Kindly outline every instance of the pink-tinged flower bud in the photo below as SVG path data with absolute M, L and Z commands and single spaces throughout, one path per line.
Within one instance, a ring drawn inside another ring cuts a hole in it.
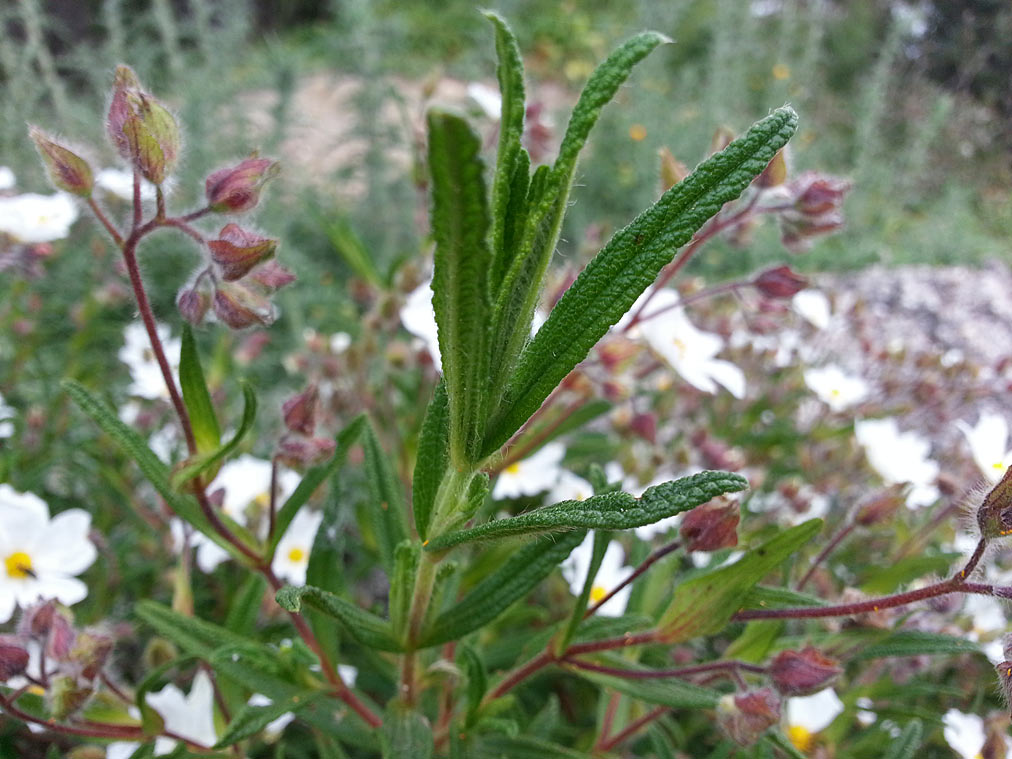
M 740 516 L 737 504 L 728 501 L 703 504 L 688 512 L 683 518 L 679 533 L 685 542 L 687 551 L 713 551 L 738 545 L 737 528 Z
M 844 219 L 840 212 L 830 212 L 817 217 L 790 216 L 782 215 L 781 242 L 790 252 L 799 253 L 807 251 L 811 246 L 813 238 L 837 231 L 843 227 Z
M 779 693 L 787 697 L 810 695 L 823 689 L 843 672 L 836 661 L 825 656 L 811 646 L 799 651 L 786 650 L 777 655 L 770 665 L 769 670 L 773 685 Z
M 271 258 L 275 253 L 279 241 L 263 237 L 243 229 L 234 223 L 229 223 L 220 231 L 219 238 L 208 242 L 212 258 L 220 267 L 224 281 L 234 281 L 240 279 L 258 265 Z
M 63 660 L 67 658 L 75 642 L 76 633 L 69 619 L 60 613 L 53 616 L 52 624 L 45 645 L 45 649 L 47 657 L 54 660 Z
M 270 260 L 249 274 L 248 281 L 254 282 L 269 292 L 274 292 L 295 281 L 296 277 L 293 273 L 274 260 Z
M 978 508 L 976 516 L 979 529 L 982 537 L 989 540 L 1012 534 L 1012 468 L 1008 468 L 1002 478 L 986 496 Z
M 659 151 L 660 165 L 661 189 L 663 193 L 686 178 L 690 172 L 686 165 L 675 158 L 671 151 L 667 147 L 662 147 Z
M 212 211 L 223 213 L 239 213 L 251 209 L 257 205 L 263 185 L 278 174 L 280 168 L 278 162 L 268 159 L 253 157 L 240 161 L 236 166 L 216 171 L 207 177 L 205 185 L 207 201 Z
M 855 522 L 862 526 L 870 526 L 888 521 L 905 502 L 897 490 L 892 489 L 876 496 L 859 506 L 855 515 Z
M 752 281 L 752 285 L 764 295 L 769 298 L 790 298 L 808 286 L 808 280 L 792 271 L 789 266 L 784 265 L 765 270 Z
M 211 304 L 210 294 L 200 289 L 184 288 L 177 297 L 177 308 L 184 319 L 194 326 L 199 325 L 203 320 Z
M 127 101 L 127 92 L 132 91 L 141 91 L 142 87 L 135 73 L 128 66 L 119 65 L 116 69 L 110 106 L 107 118 L 107 132 L 118 153 L 125 159 L 132 161 L 129 144 L 124 132 L 124 125 L 132 113 Z
M 266 297 L 239 283 L 222 283 L 215 290 L 212 306 L 217 317 L 230 328 L 238 330 L 257 325 L 268 326 L 277 318 L 273 306 Z
M 24 673 L 28 665 L 29 655 L 22 638 L 12 635 L 0 635 L 0 682 L 5 682 L 11 678 Z
M 82 158 L 65 147 L 51 140 L 38 128 L 30 126 L 29 134 L 45 164 L 52 184 L 57 188 L 84 198 L 91 196 L 94 185 L 93 173 L 88 163 Z
M 1012 704 L 1012 661 L 1008 661 L 1008 650 L 1006 650 L 1006 660 L 996 665 L 995 669 L 998 677 L 999 688 L 1003 695 L 1006 704 Z
M 716 711 L 717 723 L 731 739 L 742 746 L 752 746 L 767 729 L 777 724 L 780 720 L 781 700 L 771 688 L 762 688 L 739 694 L 727 694 L 720 699 Z
M 33 604 L 24 610 L 18 625 L 18 634 L 23 637 L 41 641 L 47 638 L 52 627 L 54 618 L 58 615 L 56 601 L 50 600 Z
M 632 432 L 648 442 L 652 444 L 656 444 L 657 428 L 657 418 L 655 414 L 651 413 L 634 414 L 630 422 L 629 427 Z
M 180 132 L 174 116 L 165 106 L 152 96 L 139 90 L 124 89 L 125 108 L 128 114 L 122 124 L 122 135 L 126 143 L 127 157 L 145 179 L 156 185 L 161 185 L 174 168 L 177 161 L 181 144 Z
M 807 216 L 819 216 L 840 208 L 846 194 L 851 188 L 851 182 L 840 178 L 809 171 L 802 174 L 791 183 L 792 194 L 795 198 L 794 209 Z
M 292 436 L 284 439 L 279 443 L 277 450 L 277 459 L 282 463 L 291 468 L 300 470 L 322 464 L 331 458 L 335 449 L 335 441 L 327 438 L 308 438 L 300 436 Z
M 780 149 L 767 166 L 753 182 L 758 188 L 764 189 L 781 185 L 786 181 L 788 171 L 787 164 L 783 149 Z
M 93 631 L 86 630 L 79 633 L 67 659 L 77 668 L 81 677 L 87 680 L 94 680 L 100 673 L 113 650 L 114 641 L 111 636 Z
M 291 431 L 306 436 L 312 436 L 315 429 L 318 400 L 318 387 L 314 384 L 310 384 L 305 390 L 289 399 L 283 404 L 282 411 L 285 425 Z
M 49 689 L 47 693 L 49 701 L 51 715 L 53 719 L 61 721 L 77 713 L 87 703 L 93 692 L 92 685 L 79 683 L 76 678 L 67 675 L 63 675 L 51 680 Z

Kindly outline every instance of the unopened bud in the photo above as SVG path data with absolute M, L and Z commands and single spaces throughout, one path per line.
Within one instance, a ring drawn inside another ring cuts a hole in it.
M 888 521 L 905 501 L 896 490 L 890 490 L 876 496 L 859 507 L 854 518 L 856 523 L 865 527 L 870 526 Z
M 666 191 L 683 180 L 690 172 L 687 166 L 683 163 L 677 160 L 672 153 L 667 147 L 663 147 L 659 150 L 661 186 L 662 192 Z
M 177 298 L 177 308 L 184 319 L 194 326 L 199 325 L 203 320 L 211 304 L 210 294 L 202 290 L 186 288 L 181 290 Z
M 63 660 L 67 658 L 75 642 L 76 633 L 69 619 L 61 614 L 56 614 L 53 618 L 52 624 L 46 641 L 45 648 L 47 657 L 54 660 Z
M 840 212 L 830 212 L 818 217 L 793 217 L 781 216 L 781 242 L 790 251 L 794 253 L 804 252 L 810 248 L 813 238 L 828 234 L 837 231 L 843 227 L 844 219 Z
M 316 384 L 311 384 L 305 390 L 289 399 L 283 404 L 282 411 L 285 425 L 291 431 L 306 436 L 311 436 L 315 429 L 318 400 L 318 390 Z
M 274 260 L 270 260 L 250 273 L 248 280 L 254 282 L 269 292 L 273 292 L 295 281 L 296 277 L 293 273 Z
M 41 130 L 33 126 L 29 130 L 29 134 L 45 164 L 51 181 L 56 188 L 86 198 L 90 197 L 94 186 L 93 173 L 88 163 L 82 158 L 65 147 L 49 139 Z
M 1012 466 L 1005 473 L 1002 478 L 986 496 L 977 511 L 976 517 L 981 536 L 988 540 L 1012 534 Z
M 0 635 L 0 682 L 5 682 L 9 679 L 24 673 L 28 665 L 29 655 L 22 638 L 12 635 Z
M 294 469 L 303 469 L 319 465 L 330 459 L 336 449 L 334 440 L 326 438 L 308 438 L 300 436 L 293 436 L 284 439 L 278 444 L 277 457 L 280 462 Z
M 91 685 L 79 683 L 74 677 L 63 675 L 51 680 L 49 689 L 47 693 L 50 704 L 50 710 L 52 718 L 61 721 L 77 713 L 86 703 L 94 691 Z
M 770 665 L 769 672 L 774 686 L 783 696 L 801 696 L 814 694 L 827 686 L 843 672 L 837 662 L 825 656 L 811 646 L 799 651 L 786 650 L 777 655 Z
M 727 694 L 719 700 L 716 711 L 717 723 L 731 739 L 742 746 L 752 746 L 766 730 L 779 722 L 781 700 L 771 688 L 763 688 L 740 694 Z
M 735 546 L 739 543 L 736 530 L 740 517 L 739 510 L 735 502 L 725 501 L 704 504 L 688 512 L 683 518 L 679 533 L 685 542 L 687 551 L 712 551 Z
M 118 153 L 125 159 L 132 160 L 129 143 L 124 133 L 124 125 L 132 113 L 127 101 L 127 92 L 143 90 L 135 73 L 127 66 L 121 65 L 116 68 L 111 101 L 107 119 L 107 132 Z
M 774 156 L 766 167 L 753 182 L 757 187 L 764 189 L 781 185 L 786 181 L 787 175 L 787 164 L 783 149 L 780 149 Z
M 94 680 L 100 673 L 114 647 L 114 642 L 111 636 L 93 631 L 86 630 L 78 634 L 68 658 L 77 667 L 81 677 L 87 680 Z
M 277 249 L 277 240 L 263 237 L 243 229 L 234 223 L 229 223 L 220 231 L 218 239 L 207 241 L 213 260 L 221 267 L 223 280 L 234 281 L 243 277 L 255 267 L 272 257 Z
M 42 602 L 37 602 L 23 611 L 18 627 L 18 634 L 23 637 L 43 641 L 47 638 L 52 627 L 54 618 L 58 615 L 57 605 L 55 601 L 49 600 Z
M 139 90 L 125 89 L 123 93 L 127 115 L 122 124 L 122 135 L 126 143 L 127 157 L 145 179 L 156 185 L 162 184 L 175 167 L 181 144 L 180 132 L 174 116 L 165 106 L 152 96 Z M 110 116 L 110 131 L 112 121 Z
M 1009 660 L 1007 646 L 1006 647 L 1006 660 L 996 665 L 995 669 L 998 677 L 999 688 L 1003 695 L 1006 704 L 1012 704 L 1012 661 Z
M 165 665 L 177 659 L 180 653 L 171 641 L 163 638 L 155 637 L 150 640 L 144 650 L 141 658 L 143 666 L 145 670 L 152 670 Z
M 259 201 L 260 192 L 265 183 L 278 174 L 280 165 L 275 161 L 263 158 L 251 157 L 232 167 L 216 171 L 207 177 L 205 184 L 206 195 L 210 210 L 221 213 L 239 213 L 254 208 Z
M 266 326 L 272 324 L 275 318 L 274 308 L 268 299 L 239 283 L 222 283 L 215 290 L 213 301 L 213 309 L 218 319 L 231 328 L 239 330 L 256 325 Z
M 794 209 L 807 216 L 819 216 L 839 208 L 842 204 L 844 197 L 851 187 L 851 183 L 844 179 L 814 172 L 805 172 L 790 184 L 795 198 Z
M 765 270 L 752 281 L 753 286 L 768 298 L 779 298 L 783 299 L 790 298 L 808 286 L 808 280 L 792 271 L 789 266 L 784 265 Z
M 657 429 L 658 425 L 656 415 L 652 413 L 641 413 L 633 415 L 629 425 L 631 431 L 646 441 L 652 444 L 656 444 Z

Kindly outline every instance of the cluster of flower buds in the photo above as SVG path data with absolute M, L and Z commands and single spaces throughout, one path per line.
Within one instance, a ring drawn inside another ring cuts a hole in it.
M 135 73 L 127 66 L 121 65 L 116 68 L 112 97 L 107 119 L 107 132 L 114 146 L 122 157 L 147 180 L 155 185 L 161 185 L 172 172 L 177 163 L 181 147 L 181 139 L 179 127 L 171 111 L 142 87 Z
M 311 385 L 305 390 L 289 399 L 283 404 L 282 411 L 284 422 L 288 432 L 279 442 L 275 459 L 286 465 L 296 469 L 301 469 L 322 463 L 332 456 L 335 446 L 334 441 L 328 438 L 314 437 L 318 411 L 319 394 L 316 385 Z
M 842 205 L 846 194 L 852 186 L 847 180 L 813 171 L 803 173 L 783 186 L 790 203 L 780 214 L 782 243 L 792 252 L 803 252 L 807 250 L 813 238 L 839 230 L 844 224 Z
M 780 722 L 781 708 L 781 699 L 773 689 L 767 687 L 741 693 L 727 694 L 720 699 L 716 711 L 717 723 L 729 737 L 741 746 L 752 746 L 766 730 Z

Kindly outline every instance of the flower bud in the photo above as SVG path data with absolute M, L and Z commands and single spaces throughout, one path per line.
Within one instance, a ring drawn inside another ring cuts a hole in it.
M 177 308 L 184 319 L 194 326 L 199 325 L 203 320 L 211 304 L 211 299 L 209 294 L 203 290 L 184 288 L 177 297 Z
M 1012 466 L 1005 473 L 1002 478 L 986 496 L 977 511 L 976 517 L 981 536 L 988 540 L 1012 534 Z
M 47 694 L 49 698 L 51 718 L 61 721 L 73 715 L 83 707 L 93 693 L 92 685 L 79 683 L 75 678 L 68 675 L 63 675 L 51 680 Z
M 291 431 L 306 436 L 311 436 L 315 429 L 318 400 L 318 390 L 316 384 L 311 384 L 305 390 L 289 399 L 283 404 L 282 411 L 285 425 Z
M 255 267 L 273 256 L 278 244 L 277 240 L 263 237 L 243 229 L 234 223 L 230 223 L 223 228 L 219 234 L 219 238 L 208 242 L 213 260 L 221 267 L 223 280 L 228 281 L 235 281 L 246 275 Z
M 18 634 L 23 637 L 41 641 L 46 639 L 52 627 L 54 618 L 58 613 L 56 601 L 51 600 L 38 602 L 24 610 L 18 625 Z
M 142 87 L 135 73 L 128 66 L 120 65 L 116 68 L 113 88 L 113 92 L 107 119 L 107 132 L 118 153 L 125 159 L 132 160 L 128 142 L 123 131 L 124 126 L 131 113 L 127 100 L 127 91 L 140 91 Z
M 651 444 L 655 444 L 657 436 L 657 416 L 653 413 L 638 413 L 633 416 L 629 424 L 629 428 L 632 432 Z
M 789 266 L 784 265 L 765 270 L 752 281 L 752 285 L 764 295 L 769 298 L 790 298 L 808 286 L 808 281 L 803 277 L 793 272 Z
M 156 185 L 162 184 L 175 167 L 181 144 L 180 132 L 174 117 L 168 109 L 152 96 L 138 89 L 126 88 L 122 90 L 122 106 L 117 106 L 117 120 L 110 115 L 109 129 L 111 134 L 115 124 L 119 124 L 127 158 L 147 180 Z M 114 107 L 121 93 L 118 89 L 114 95 Z M 113 140 L 119 147 L 120 141 L 114 134 Z M 123 112 L 125 116 L 120 122 L 120 116 Z
M 277 175 L 279 171 L 279 164 L 274 160 L 252 157 L 244 160 L 233 167 L 215 171 L 207 177 L 205 184 L 206 195 L 210 210 L 221 213 L 240 213 L 255 207 L 259 200 L 260 191 L 265 183 Z
M 272 259 L 250 273 L 248 280 L 254 282 L 269 292 L 275 291 L 295 281 L 295 275 L 283 266 Z
M 743 747 L 753 745 L 766 730 L 779 722 L 781 702 L 776 693 L 771 688 L 763 688 L 739 694 L 727 694 L 720 699 L 716 711 L 717 723 L 731 739 Z
M 690 172 L 687 166 L 683 163 L 677 160 L 672 153 L 667 147 L 662 147 L 659 152 L 660 164 L 661 190 L 664 192 L 682 181 Z
M 49 139 L 41 130 L 33 126 L 29 130 L 29 134 L 45 164 L 51 181 L 56 188 L 84 198 L 90 197 L 94 186 L 94 178 L 91 168 L 85 160 L 68 149 Z
M 78 669 L 80 676 L 87 680 L 94 680 L 100 673 L 114 647 L 114 639 L 108 635 L 93 631 L 85 630 L 78 634 L 68 658 Z
M 870 526 L 888 521 L 905 501 L 896 489 L 892 489 L 874 497 L 870 500 L 864 503 L 858 508 L 854 519 L 856 523 L 862 526 Z
M 1008 636 L 1006 636 L 1006 660 L 999 663 L 995 667 L 998 678 L 999 688 L 1004 698 L 1006 704 L 1012 704 L 1012 661 L 1009 662 L 1007 640 Z
M 215 289 L 212 307 L 217 317 L 230 328 L 240 330 L 254 325 L 269 326 L 276 317 L 274 308 L 268 299 L 242 284 L 236 283 L 223 283 Z
M 11 678 L 24 673 L 28 665 L 29 659 L 29 654 L 21 638 L 13 635 L 0 635 L 0 682 L 5 682 Z
M 843 672 L 837 662 L 823 655 L 810 645 L 801 651 L 783 651 L 775 657 L 768 669 L 774 686 L 778 692 L 785 696 L 801 696 L 814 694 L 827 686 Z
M 733 502 L 725 501 L 704 504 L 689 511 L 683 518 L 679 533 L 685 542 L 687 551 L 713 551 L 736 546 L 738 542 L 736 530 L 740 516 L 738 506 Z
M 801 253 L 809 249 L 812 243 L 812 238 L 832 233 L 842 228 L 844 221 L 842 214 L 838 212 L 831 212 L 818 217 L 789 217 L 785 215 L 781 217 L 781 242 L 791 253 Z
M 67 658 L 75 642 L 76 633 L 69 619 L 61 614 L 55 614 L 45 645 L 46 656 L 54 660 L 63 660 Z
M 776 153 L 767 166 L 753 182 L 758 187 L 764 189 L 781 185 L 786 181 L 787 173 L 787 163 L 784 154 L 784 150 L 782 149 Z
M 327 438 L 310 438 L 299 436 L 292 436 L 284 439 L 279 443 L 276 455 L 279 461 L 289 467 L 300 470 L 322 464 L 331 458 L 335 449 L 335 441 Z
M 791 185 L 792 193 L 795 199 L 794 208 L 801 213 L 809 217 L 820 216 L 841 207 L 844 197 L 851 187 L 851 183 L 841 178 L 810 171 L 802 173 Z

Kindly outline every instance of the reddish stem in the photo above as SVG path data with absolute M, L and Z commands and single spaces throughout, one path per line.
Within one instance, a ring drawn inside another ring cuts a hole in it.
M 595 613 L 617 593 L 630 584 L 647 571 L 652 565 L 665 556 L 680 548 L 680 541 L 673 541 L 650 554 L 634 571 L 617 586 L 593 606 L 586 611 L 583 618 L 585 619 Z
M 851 522 L 842 529 L 837 532 L 813 561 L 810 567 L 806 573 L 798 583 L 796 589 L 800 592 L 814 575 L 820 565 L 840 544 L 844 539 L 852 533 L 857 526 L 855 522 Z
M 549 650 L 545 650 L 530 660 L 524 665 L 507 675 L 505 679 L 486 697 L 485 702 L 500 698 L 511 690 L 528 677 L 556 660 L 556 658 Z
M 654 709 L 631 723 L 625 728 L 607 741 L 598 745 L 599 750 L 603 752 L 607 752 L 619 745 L 644 727 L 665 714 L 671 708 L 663 706 Z
M 548 424 L 539 433 L 523 444 L 510 451 L 509 455 L 487 472 L 491 475 L 499 473 L 505 468 L 529 455 L 531 451 L 535 450 L 547 439 L 570 417 L 586 403 L 586 397 L 581 397 L 565 408 L 558 417 Z
M 607 743 L 607 740 L 612 728 L 620 700 L 620 694 L 615 692 L 610 695 L 601 727 L 600 736 L 595 745 L 595 749 L 600 749 L 601 746 Z
M 122 247 L 124 242 L 122 236 L 111 222 L 93 197 L 89 197 L 87 201 L 90 208 L 95 216 L 115 242 L 118 247 Z

